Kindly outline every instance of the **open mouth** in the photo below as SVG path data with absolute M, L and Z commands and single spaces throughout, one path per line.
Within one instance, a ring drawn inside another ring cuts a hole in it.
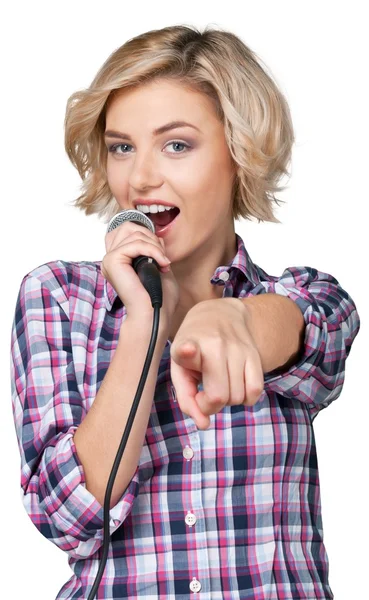
M 173 209 L 155 213 L 148 213 L 147 216 L 151 219 L 155 226 L 155 230 L 158 231 L 173 222 L 180 212 L 180 210 L 175 206 Z

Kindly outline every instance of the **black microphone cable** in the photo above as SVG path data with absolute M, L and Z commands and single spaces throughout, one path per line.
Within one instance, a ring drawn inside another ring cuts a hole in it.
M 132 266 L 149 294 L 154 311 L 152 333 L 143 369 L 137 390 L 119 447 L 113 465 L 105 493 L 103 512 L 104 517 L 103 538 L 103 551 L 99 569 L 87 600 L 94 600 L 104 571 L 107 558 L 110 538 L 109 524 L 110 518 L 110 503 L 113 486 L 121 460 L 132 426 L 146 381 L 157 340 L 160 316 L 160 309 L 162 305 L 162 287 L 160 273 L 160 267 L 156 260 L 151 257 L 138 256 L 132 262 Z M 128 209 L 120 212 L 111 219 L 108 225 L 107 233 L 127 220 L 143 225 L 155 233 L 154 223 L 141 211 Z

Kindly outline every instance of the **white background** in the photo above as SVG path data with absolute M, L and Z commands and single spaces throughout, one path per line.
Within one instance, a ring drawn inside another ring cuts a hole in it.
M 65 154 L 63 143 L 63 124 L 67 99 L 74 91 L 87 87 L 106 58 L 128 39 L 148 30 L 176 24 L 194 25 L 201 28 L 211 24 L 234 32 L 260 56 L 270 69 L 290 104 L 297 140 L 293 152 L 292 175 L 288 189 L 278 196 L 287 202 L 276 213 L 282 224 L 236 223 L 236 230 L 243 238 L 252 259 L 270 274 L 280 276 L 287 266 L 307 265 L 332 274 L 354 299 L 361 319 L 361 329 L 346 364 L 346 380 L 340 397 L 314 419 L 320 476 L 324 538 L 330 565 L 330 583 L 336 600 L 368 598 L 368 453 L 367 436 L 368 410 L 366 372 L 368 326 L 367 288 L 368 222 L 368 41 L 363 2 L 262 2 L 138 2 L 64 2 L 14 2 L 1 9 L 2 34 L 1 39 L 1 127 L 2 203 L 1 238 L 3 261 L 1 371 L 2 398 L 0 444 L 4 470 L 1 479 L 2 553 L 2 598 L 35 600 L 54 600 L 59 589 L 71 575 L 66 555 L 38 532 L 21 505 L 19 456 L 11 408 L 9 365 L 10 334 L 16 299 L 23 276 L 37 266 L 52 260 L 101 260 L 105 253 L 105 225 L 94 216 L 88 218 L 69 204 L 80 194 L 80 178 Z

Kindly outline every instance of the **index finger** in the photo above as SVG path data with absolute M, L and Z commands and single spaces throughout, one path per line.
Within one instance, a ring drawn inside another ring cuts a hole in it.
M 210 423 L 210 418 L 202 413 L 198 405 L 196 400 L 200 394 L 204 394 L 204 392 L 198 392 L 199 387 L 198 382 L 198 375 L 194 370 L 184 368 L 173 360 L 172 359 L 170 369 L 172 382 L 176 391 L 177 400 L 183 413 L 189 415 L 195 422 L 199 429 L 206 429 Z
M 118 237 L 121 242 L 126 239 L 133 234 L 137 232 L 141 233 L 148 237 L 152 240 L 158 241 L 159 239 L 152 231 L 145 227 L 136 223 L 129 221 L 125 221 L 121 223 L 121 224 L 105 234 L 105 243 L 106 251 L 109 252 Z
M 202 391 L 197 393 L 195 399 L 192 395 L 187 397 L 186 406 L 184 412 L 190 416 L 195 422 L 198 429 L 207 429 L 210 425 L 210 418 L 208 415 L 204 415 L 201 411 L 198 405 L 197 400 L 200 394 L 205 396 L 205 392 Z M 186 411 L 190 411 L 187 413 Z

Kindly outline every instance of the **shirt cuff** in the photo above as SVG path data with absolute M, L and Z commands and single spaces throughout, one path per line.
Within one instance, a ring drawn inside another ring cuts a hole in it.
M 68 552 L 76 558 L 85 558 L 94 554 L 103 542 L 104 511 L 103 507 L 86 487 L 84 470 L 77 453 L 73 436 L 78 426 L 72 426 L 58 438 L 55 446 L 47 447 L 43 453 L 40 467 L 39 490 L 40 505 L 42 509 L 52 522 L 56 529 L 64 533 L 70 541 L 70 547 L 59 546 Z M 109 510 L 109 527 L 110 535 L 114 533 L 124 521 L 131 510 L 139 489 L 139 466 L 136 470 L 129 484 L 117 504 Z
M 304 317 L 305 327 L 304 343 L 302 351 L 297 362 L 287 370 L 276 369 L 264 375 L 264 391 L 269 392 L 276 392 L 286 397 L 300 401 L 311 405 L 322 400 L 320 396 L 321 390 L 321 384 L 316 380 L 317 371 L 324 357 L 327 333 L 324 324 L 324 318 L 319 310 L 319 306 L 314 296 L 305 288 L 286 287 L 278 282 L 269 283 L 264 281 L 261 286 L 264 290 L 257 293 L 276 293 L 289 298 L 298 305 Z

